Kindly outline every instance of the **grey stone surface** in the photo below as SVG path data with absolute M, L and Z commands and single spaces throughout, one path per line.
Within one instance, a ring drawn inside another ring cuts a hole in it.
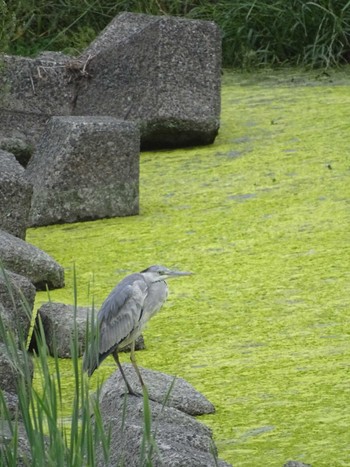
M 122 13 L 114 19 L 94 42 L 78 57 L 70 57 L 61 53 L 47 52 L 35 58 L 0 55 L 0 140 L 7 137 L 19 139 L 25 145 L 32 144 L 36 145 L 43 131 L 45 123 L 50 116 L 77 115 L 109 116 L 137 122 L 141 129 L 142 148 L 175 147 L 213 143 L 219 129 L 221 65 L 221 39 L 219 29 L 214 23 L 166 16 L 153 16 L 129 13 Z
M 20 238 L 25 239 L 27 224 L 31 205 L 32 189 L 31 185 L 24 176 L 24 169 L 17 161 L 14 155 L 6 151 L 0 150 L 0 228 Z
M 122 13 L 113 20 L 101 34 L 84 52 L 82 57 L 90 60 L 87 69 L 90 78 L 78 81 L 73 111 L 77 115 L 107 115 L 139 122 L 141 130 L 141 144 L 142 148 L 175 147 L 213 143 L 219 128 L 220 103 L 221 41 L 219 29 L 214 23 L 170 17 L 163 17 L 129 13 Z
M 165 396 L 172 387 L 168 404 L 175 408 L 190 415 L 198 415 L 214 413 L 215 409 L 212 403 L 204 396 L 193 388 L 188 382 L 181 378 L 177 378 L 160 372 L 142 368 L 140 370 L 144 381 L 148 389 L 149 397 L 153 400 L 162 403 Z M 104 398 L 105 394 L 111 394 L 112 393 L 122 395 L 125 391 L 125 384 L 117 370 L 104 385 L 101 391 L 101 398 Z M 142 388 L 135 372 L 131 364 L 124 364 L 123 366 L 127 378 L 133 389 L 137 392 L 142 393 Z
M 74 306 L 61 303 L 47 302 L 40 307 L 38 311 L 38 316 L 41 319 L 48 349 L 50 355 L 56 355 L 60 358 L 71 358 L 71 343 L 74 337 L 74 331 L 76 326 L 78 350 L 78 355 L 81 356 L 84 349 L 87 318 L 91 319 L 91 312 L 89 308 L 82 307 L 78 307 L 74 311 Z M 32 342 L 29 349 L 35 348 L 36 342 Z
M 216 458 L 213 454 L 216 449 L 212 437 L 211 430 L 191 416 L 174 407 L 172 401 L 176 401 L 193 398 L 193 406 L 198 408 L 198 399 L 206 399 L 186 383 L 186 389 L 181 385 L 175 385 L 172 390 L 172 397 L 168 406 L 164 407 L 162 403 L 150 401 L 152 417 L 152 433 L 156 440 L 157 450 L 153 449 L 152 462 L 153 467 L 188 466 L 194 467 L 225 466 L 230 465 Z M 140 463 L 140 456 L 143 433 L 144 422 L 142 397 L 129 396 L 121 397 L 125 391 L 124 383 L 118 371 L 104 385 L 100 394 L 100 403 L 102 418 L 106 430 L 111 429 L 111 450 L 109 463 L 105 463 L 103 456 L 102 449 L 97 449 L 97 466 L 104 466 L 127 465 L 131 467 L 138 467 Z M 143 375 L 151 397 L 162 392 L 160 399 L 163 401 L 169 389 L 168 383 L 174 378 L 170 376 L 147 370 L 141 369 Z M 131 384 L 133 384 L 130 365 L 123 365 Z M 190 404 L 185 403 L 184 407 L 187 411 Z M 208 413 L 205 408 L 202 413 Z
M 2 390 L 2 394 L 11 420 L 20 419 L 22 418 L 22 415 L 19 409 L 19 403 L 17 394 L 9 392 L 5 390 Z M 1 410 L 0 411 L 0 420 L 2 415 Z
M 20 376 L 24 365 L 29 373 L 29 378 L 32 379 L 33 373 L 33 364 L 31 360 L 28 355 L 24 356 L 23 352 L 17 349 L 17 355 L 13 354 L 9 351 L 9 347 L 5 344 L 0 342 L 0 388 L 10 393 L 17 393 L 17 386 L 18 380 Z
M 0 465 L 3 466 L 14 467 L 13 462 L 14 456 L 16 456 L 16 467 L 26 467 L 33 465 L 32 460 L 31 448 L 30 444 L 24 423 L 20 421 L 17 424 L 17 439 L 14 441 L 14 433 L 13 431 L 14 425 L 10 426 L 7 420 L 0 418 Z M 10 449 L 10 457 L 9 459 L 7 449 Z M 14 444 L 16 445 L 17 451 L 15 451 Z
M 36 321 L 36 329 L 39 329 L 37 320 L 40 317 L 43 327 L 45 338 L 50 355 L 56 355 L 60 358 L 71 358 L 71 342 L 74 336 L 75 328 L 77 333 L 77 343 L 78 357 L 83 354 L 85 347 L 85 342 L 87 330 L 87 318 L 91 323 L 92 315 L 92 309 L 85 307 L 77 307 L 75 312 L 74 306 L 55 302 L 46 302 L 39 308 Z M 138 350 L 144 349 L 144 343 L 143 336 L 139 336 L 136 342 L 135 349 Z M 31 351 L 37 349 L 35 334 L 33 332 L 29 348 Z M 97 316 L 97 310 L 95 310 L 93 315 Z M 125 349 L 125 351 L 130 350 L 130 347 Z
M 13 154 L 17 160 L 21 165 L 25 168 L 29 160 L 33 153 L 33 146 L 19 138 L 13 137 L 0 137 L 0 149 L 9 152 Z
M 39 290 L 45 290 L 46 286 L 50 289 L 59 288 L 64 286 L 64 270 L 52 257 L 38 248 L 0 229 L 0 259 L 5 268 L 20 275 L 27 277 L 34 285 Z
M 139 130 L 133 122 L 119 121 L 111 117 L 52 117 L 27 167 L 26 177 L 33 185 L 33 193 L 30 220 L 31 225 L 44 225 L 63 222 L 74 222 L 109 217 L 132 215 L 138 214 L 139 204 Z
M 290 460 L 285 463 L 283 467 L 311 467 L 311 464 L 306 464 L 298 461 L 294 461 Z
M 57 54 L 53 53 L 33 58 L 6 55 L 2 57 L 2 65 L 0 77 L 0 81 L 2 90 L 1 95 L 1 102 L 2 106 L 9 110 L 16 111 L 22 111 L 36 114 L 51 115 L 67 114 L 70 110 L 69 103 L 69 96 L 66 85 L 69 80 L 69 76 L 67 73 L 67 65 L 71 58 L 62 54 Z
M 0 270 L 0 314 L 2 322 L 6 331 L 12 331 L 14 337 L 19 345 L 20 341 L 24 347 L 25 345 L 29 330 L 32 312 L 34 305 L 36 291 L 34 285 L 25 277 L 6 270 Z M 0 342 L 4 341 L 4 337 L 0 332 Z
M 74 88 L 72 76 L 69 69 L 70 57 L 57 53 L 47 53 L 41 57 L 33 58 L 5 55 L 1 55 L 0 64 L 0 137 L 16 137 L 27 143 L 35 143 L 38 139 L 49 116 L 54 115 L 67 115 L 71 111 Z

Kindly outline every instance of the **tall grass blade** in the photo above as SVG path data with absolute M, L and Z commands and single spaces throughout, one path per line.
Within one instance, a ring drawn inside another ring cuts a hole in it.
M 71 412 L 71 422 L 69 427 L 63 421 L 62 415 L 63 395 L 59 359 L 55 350 L 53 357 L 49 357 L 48 348 L 42 323 L 39 316 L 34 330 L 37 347 L 35 358 L 35 370 L 39 381 L 38 390 L 32 386 L 31 359 L 25 348 L 25 339 L 18 339 L 5 327 L 0 313 L 0 341 L 5 343 L 5 349 L 14 371 L 18 374 L 16 390 L 19 403 L 20 418 L 26 433 L 32 461 L 28 460 L 28 465 L 43 466 L 54 465 L 60 467 L 70 466 L 75 467 L 95 465 L 96 447 L 102 445 L 104 457 L 107 463 L 110 445 L 110 433 L 105 433 L 97 399 L 91 404 L 87 379 L 83 372 L 80 364 L 78 331 L 75 323 L 71 340 L 71 347 L 72 367 L 74 378 L 74 394 Z M 6 444 L 0 443 L 0 465 L 16 465 L 19 458 L 23 461 L 19 454 L 20 450 L 17 421 L 12 419 L 1 390 L 0 391 L 0 414 L 10 433 L 10 441 Z M 76 318 L 77 297 L 76 280 L 75 278 L 74 301 L 74 313 Z M 91 424 L 91 415 L 94 415 L 96 422 Z M 23 306 L 29 307 L 24 299 Z M 10 282 L 8 282 L 11 292 L 13 293 Z

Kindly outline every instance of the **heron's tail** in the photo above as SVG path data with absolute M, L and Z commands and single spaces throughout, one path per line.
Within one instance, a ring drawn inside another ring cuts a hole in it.
M 93 351 L 92 353 L 91 348 L 92 346 L 89 346 L 89 347 L 85 352 L 83 356 L 83 372 L 87 372 L 89 377 L 92 375 L 99 365 L 99 361 L 98 354 L 96 355 Z
M 100 364 L 99 351 L 99 330 L 98 321 L 96 321 L 94 315 L 94 310 L 92 313 L 91 321 L 87 321 L 85 340 L 86 344 L 85 351 L 83 357 L 83 371 L 88 373 L 89 378 L 91 376 Z

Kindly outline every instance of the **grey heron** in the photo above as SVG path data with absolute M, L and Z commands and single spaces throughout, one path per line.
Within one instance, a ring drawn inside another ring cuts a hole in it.
M 102 305 L 97 317 L 96 329 L 90 339 L 83 357 L 83 369 L 90 377 L 104 359 L 112 354 L 124 380 L 129 394 L 137 395 L 130 386 L 119 360 L 118 353 L 119 349 L 131 344 L 131 352 L 130 359 L 143 388 L 144 383 L 136 362 L 134 351 L 136 338 L 140 335 L 147 322 L 159 311 L 166 300 L 168 295 L 168 287 L 165 279 L 175 277 L 191 275 L 193 273 L 175 271 L 159 265 L 154 265 L 138 273 L 134 273 L 127 276 L 116 285 Z

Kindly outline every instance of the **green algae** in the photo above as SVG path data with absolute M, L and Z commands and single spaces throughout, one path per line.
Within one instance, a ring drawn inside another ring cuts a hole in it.
M 66 268 L 66 289 L 50 291 L 51 300 L 73 303 L 73 263 L 77 271 L 78 305 L 100 304 L 116 283 L 125 275 L 156 263 L 194 272 L 194 276 L 169 282 L 170 296 L 166 305 L 145 331 L 147 350 L 137 354 L 139 365 L 184 377 L 216 405 L 217 413 L 201 419 L 213 428 L 220 456 L 238 466 L 280 466 L 290 458 L 319 466 L 348 465 L 350 453 L 349 436 L 350 415 L 347 408 L 350 395 L 349 240 L 349 179 L 350 79 L 342 74 L 319 80 L 310 74 L 284 72 L 267 76 L 225 74 L 222 92 L 222 126 L 215 144 L 209 147 L 143 153 L 141 157 L 140 216 L 52 226 L 30 230 L 26 239 L 49 253 Z M 63 360 L 61 366 L 67 411 L 71 400 L 72 374 L 70 363 Z M 107 359 L 91 380 L 92 387 L 115 371 L 114 359 Z M 48 299 L 46 293 L 38 293 L 36 306 Z

